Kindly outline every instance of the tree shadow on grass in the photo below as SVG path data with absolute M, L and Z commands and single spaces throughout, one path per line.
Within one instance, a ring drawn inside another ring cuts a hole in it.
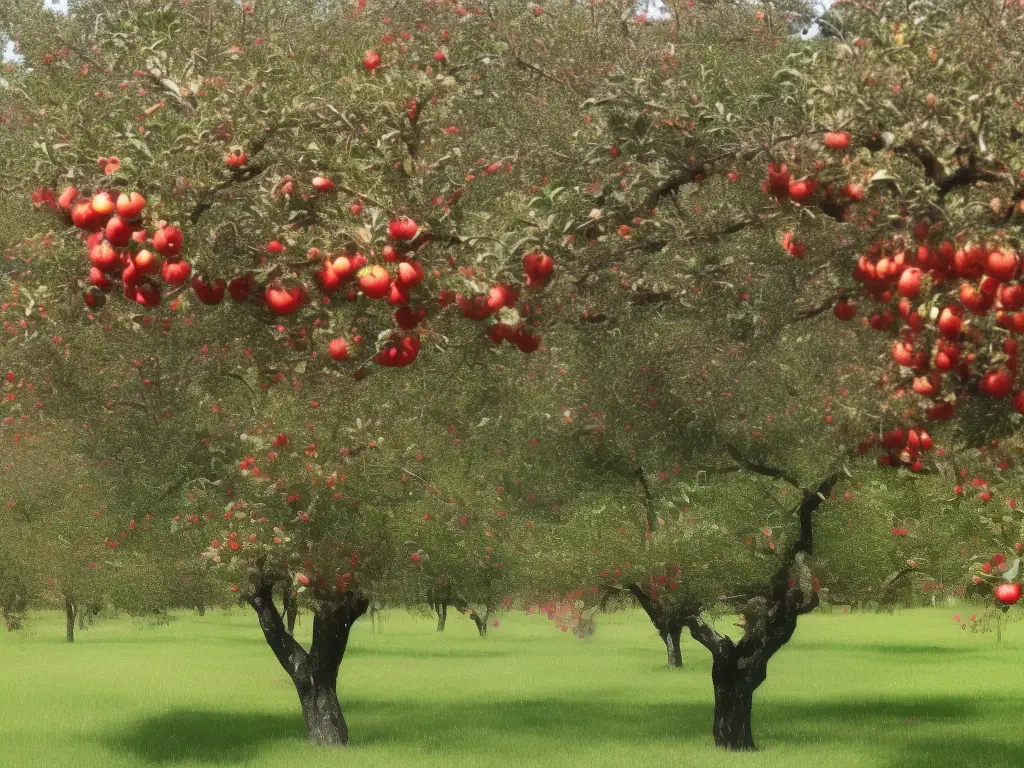
M 676 742 L 683 748 L 711 747 L 711 701 L 647 704 L 593 696 L 590 700 L 542 698 L 454 702 L 397 699 L 392 701 L 350 699 L 343 702 L 354 745 L 370 747 L 393 745 L 426 753 L 475 752 L 474 758 L 500 758 L 508 740 L 492 738 L 497 734 L 513 734 L 517 741 L 535 742 L 538 748 L 580 744 Z M 951 697 L 930 698 L 909 696 L 872 700 L 797 703 L 777 700 L 755 704 L 755 737 L 760 747 L 782 757 L 789 750 L 827 743 L 877 754 L 872 764 L 900 768 L 961 768 L 965 755 L 983 756 L 988 763 L 1017 764 L 1020 748 L 1018 739 L 1010 732 L 1004 740 L 980 736 L 1001 708 L 1012 705 L 1011 700 L 970 700 Z M 116 752 L 129 754 L 144 765 L 167 765 L 191 759 L 226 765 L 248 762 L 274 742 L 291 741 L 300 747 L 306 735 L 297 702 L 294 715 L 263 715 L 241 712 L 175 710 L 135 722 L 124 731 L 103 738 L 104 745 Z
M 941 658 L 955 657 L 960 658 L 967 656 L 982 654 L 990 649 L 978 646 L 953 647 L 936 645 L 921 645 L 908 640 L 908 644 L 888 643 L 814 642 L 801 642 L 797 650 L 817 650 L 832 653 L 859 653 L 903 656 L 912 655 L 925 657 L 930 656 Z
M 296 701 L 296 716 L 223 711 L 175 709 L 159 715 L 142 718 L 127 726 L 125 730 L 102 736 L 99 741 L 111 751 L 130 754 L 134 759 L 148 765 L 167 765 L 189 760 L 228 765 L 249 761 L 272 743 L 291 740 L 301 744 L 304 739 L 303 720 Z

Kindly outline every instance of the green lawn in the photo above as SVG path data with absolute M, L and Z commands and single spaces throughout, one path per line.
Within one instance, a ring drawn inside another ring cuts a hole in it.
M 71 646 L 62 642 L 62 616 L 33 614 L 25 631 L 0 634 L 0 765 L 22 768 L 188 766 L 473 766 L 612 766 L 793 766 L 935 768 L 973 764 L 1019 765 L 1024 759 L 1019 700 L 1024 686 L 1024 624 L 1013 622 L 998 646 L 993 634 L 973 635 L 954 625 L 952 608 L 881 615 L 812 615 L 802 619 L 793 642 L 771 662 L 769 678 L 755 697 L 754 727 L 760 753 L 732 756 L 710 747 L 711 693 L 708 654 L 691 640 L 684 641 L 685 670 L 667 670 L 662 645 L 641 613 L 599 617 L 597 635 L 584 641 L 554 630 L 546 618 L 511 614 L 485 639 L 479 639 L 470 621 L 455 614 L 444 634 L 435 633 L 431 617 L 389 613 L 377 633 L 366 620 L 356 626 L 342 670 L 340 693 L 353 741 L 344 751 L 306 746 L 297 698 L 248 613 L 183 615 L 170 626 L 154 627 L 125 620 L 100 622 Z M 298 628 L 304 640 L 310 628 L 304 616 Z

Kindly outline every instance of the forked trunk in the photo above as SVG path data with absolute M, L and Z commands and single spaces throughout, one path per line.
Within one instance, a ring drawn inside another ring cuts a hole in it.
M 314 615 L 312 644 L 307 652 L 286 629 L 284 621 L 273 601 L 272 586 L 264 584 L 250 594 L 247 600 L 258 615 L 265 638 L 282 666 L 292 679 L 301 702 L 309 743 L 321 745 L 345 745 L 350 735 L 337 696 L 337 678 L 352 625 L 369 607 L 369 600 L 351 593 L 333 594 L 317 599 Z

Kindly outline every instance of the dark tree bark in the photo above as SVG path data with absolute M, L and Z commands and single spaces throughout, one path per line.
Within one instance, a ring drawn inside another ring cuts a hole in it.
M 669 667 L 678 668 L 683 668 L 680 643 L 681 639 L 682 625 L 672 627 L 662 633 L 661 636 L 666 645 L 667 655 L 667 663 Z
M 657 599 L 652 597 L 645 592 L 639 586 L 634 584 L 628 587 L 648 616 L 666 646 L 667 660 L 668 667 L 683 668 L 683 663 L 681 653 L 681 634 L 687 617 L 697 611 L 681 607 L 668 608 Z
M 492 607 L 486 606 L 483 616 L 465 600 L 457 596 L 452 599 L 451 604 L 455 606 L 461 613 L 468 613 L 477 628 L 479 636 L 486 637 L 487 631 L 487 623 L 492 611 Z
M 75 623 L 75 610 L 71 595 L 64 594 L 64 606 L 66 618 L 66 634 L 67 642 L 74 643 Z
M 460 605 L 458 600 L 453 597 L 450 585 L 445 585 L 429 591 L 428 600 L 431 608 L 436 614 L 438 618 L 437 631 L 442 632 L 445 630 L 447 617 L 447 609 L 449 605 L 455 604 L 460 611 L 464 610 L 465 604 Z
M 752 705 L 754 692 L 766 678 L 768 661 L 792 638 L 799 616 L 817 608 L 819 595 L 811 589 L 811 576 L 804 560 L 813 553 L 813 515 L 838 481 L 838 471 L 820 482 L 814 490 L 803 489 L 803 498 L 794 511 L 799 523 L 797 536 L 767 588 L 747 590 L 751 596 L 738 609 L 744 621 L 744 635 L 738 642 L 717 632 L 697 615 L 687 617 L 685 624 L 692 636 L 712 653 L 712 680 L 715 698 L 713 734 L 717 746 L 732 750 L 754 750 L 755 745 L 752 733 Z M 795 480 L 783 471 L 746 460 L 730 445 L 730 453 L 745 469 L 796 484 Z
M 486 615 L 482 617 L 478 614 L 476 610 L 470 610 L 470 617 L 474 622 L 481 637 L 486 637 L 487 631 L 487 619 Z
M 719 657 L 713 661 L 712 677 L 715 700 L 713 734 L 716 745 L 737 751 L 755 749 L 752 731 L 752 704 L 754 691 L 766 675 L 766 666 L 762 664 L 740 670 L 734 657 Z
M 5 597 L 2 612 L 5 626 L 8 631 L 14 631 L 22 628 L 22 614 L 27 607 L 27 599 L 24 591 L 18 586 L 14 586 L 11 590 Z
M 195 608 L 198 615 L 201 617 L 205 616 L 206 611 L 206 607 L 203 603 L 198 603 Z
M 257 614 L 266 640 L 279 662 L 293 681 L 302 707 L 309 743 L 323 745 L 343 745 L 348 743 L 349 733 L 337 695 L 337 677 L 352 625 L 369 608 L 369 600 L 351 593 L 322 595 L 318 600 L 314 614 L 312 643 L 308 651 L 298 644 L 288 631 L 272 597 L 272 583 L 260 583 L 258 577 L 250 587 L 247 600 Z
M 283 607 L 286 620 L 288 633 L 293 635 L 298 613 L 298 606 L 297 597 L 291 585 L 285 583 L 283 595 Z
M 79 631 L 84 631 L 86 628 L 86 614 L 87 612 L 84 605 L 80 605 L 76 607 L 76 611 L 78 619 L 78 627 Z

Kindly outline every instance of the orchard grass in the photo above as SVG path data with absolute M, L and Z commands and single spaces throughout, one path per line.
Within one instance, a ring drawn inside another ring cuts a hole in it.
M 641 611 L 600 616 L 595 637 L 581 640 L 557 631 L 544 617 L 509 614 L 482 640 L 469 619 L 453 614 L 443 635 L 436 632 L 433 616 L 387 612 L 376 629 L 366 617 L 356 625 L 342 669 L 339 691 L 353 743 L 346 749 L 309 747 L 294 689 L 275 662 L 248 610 L 175 615 L 168 626 L 109 618 L 78 634 L 74 646 L 64 643 L 62 614 L 33 613 L 22 632 L 0 634 L 0 764 L 24 768 L 186 766 L 419 766 L 687 766 L 940 768 L 977 762 L 1015 764 L 1020 754 L 1018 706 L 1024 626 L 1011 620 L 998 645 L 994 633 L 976 636 L 953 623 L 953 613 L 971 614 L 969 605 L 879 614 L 818 613 L 802 618 L 794 640 L 771 661 L 769 678 L 755 695 L 754 726 L 758 754 L 729 754 L 711 745 L 710 654 L 687 637 L 683 642 L 684 670 L 664 667 L 664 647 Z M 306 643 L 310 630 L 309 615 L 301 616 L 296 632 Z

